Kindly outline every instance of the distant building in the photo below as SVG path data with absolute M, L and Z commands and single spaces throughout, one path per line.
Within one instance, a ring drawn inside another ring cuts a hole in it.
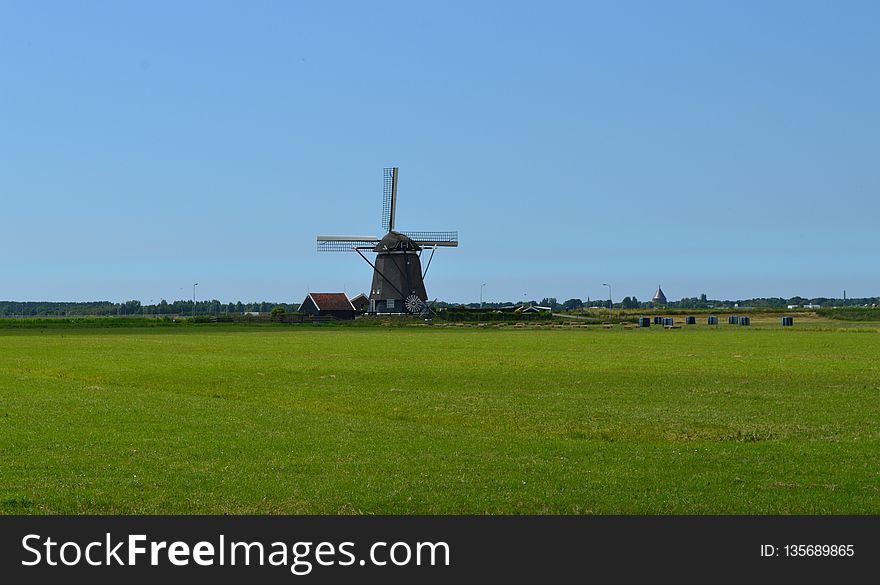
M 359 313 L 365 313 L 369 306 L 369 297 L 363 293 L 362 293 L 350 299 L 351 303 Z
M 551 312 L 553 308 L 544 306 L 532 305 L 522 305 L 513 310 L 517 313 L 528 314 L 536 314 L 544 312 Z
M 657 304 L 663 305 L 667 304 L 667 299 L 660 286 L 658 284 L 658 288 L 653 298 L 652 299 L 652 303 Z
M 312 316 L 329 317 L 346 320 L 355 318 L 357 311 L 345 293 L 309 293 L 299 308 L 299 312 Z

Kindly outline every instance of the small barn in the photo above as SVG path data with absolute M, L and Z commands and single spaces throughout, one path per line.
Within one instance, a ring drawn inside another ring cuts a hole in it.
M 369 297 L 363 293 L 362 293 L 349 300 L 357 312 L 361 313 L 365 313 L 369 306 Z
M 299 308 L 299 312 L 312 316 L 329 317 L 346 320 L 355 318 L 357 311 L 353 304 L 348 298 L 345 293 L 309 293 Z

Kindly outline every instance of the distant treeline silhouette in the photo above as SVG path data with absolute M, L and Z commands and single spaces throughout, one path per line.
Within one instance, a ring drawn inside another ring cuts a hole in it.
M 766 309 L 785 309 L 790 306 L 819 306 L 823 308 L 840 307 L 870 307 L 880 305 L 880 297 L 856 298 L 833 298 L 821 297 L 809 298 L 797 296 L 789 298 L 774 297 L 731 300 L 710 299 L 704 294 L 697 297 L 688 297 L 675 301 L 670 301 L 662 305 L 656 305 L 649 301 L 641 301 L 635 297 L 627 296 L 614 302 L 614 307 L 621 309 L 650 309 L 657 308 L 682 309 L 726 309 L 743 308 Z M 496 309 L 521 304 L 527 304 L 550 307 L 554 311 L 609 307 L 609 299 L 589 299 L 585 300 L 574 298 L 560 302 L 554 297 L 544 297 L 540 301 L 531 300 L 458 304 L 454 304 L 438 301 L 432 304 L 433 307 L 442 308 L 460 306 L 470 308 Z
M 60 317 L 83 316 L 121 316 L 212 315 L 235 313 L 240 314 L 250 312 L 268 313 L 280 306 L 286 313 L 298 310 L 298 303 L 250 302 L 221 303 L 218 299 L 197 302 L 194 309 L 192 300 L 181 300 L 170 302 L 163 300 L 156 304 L 145 305 L 136 300 L 119 303 L 107 301 L 72 302 L 32 301 L 0 301 L 0 317 Z
M 267 314 L 278 306 L 286 313 L 296 312 L 299 307 L 299 303 L 255 302 L 235 302 L 223 303 L 216 299 L 199 301 L 194 306 L 192 300 L 180 300 L 168 302 L 163 299 L 158 303 L 145 305 L 136 300 L 117 303 L 106 301 L 72 302 L 38 301 L 0 301 L 0 317 L 67 317 L 90 316 L 199 316 L 253 313 Z M 698 297 L 684 298 L 666 303 L 663 307 L 670 309 L 730 309 L 737 308 L 772 309 L 784 309 L 790 306 L 820 306 L 824 309 L 835 307 L 875 307 L 880 305 L 880 297 L 854 298 L 845 299 L 821 297 L 809 298 L 797 296 L 789 298 L 774 297 L 733 300 L 708 299 L 705 294 Z M 524 304 L 548 307 L 555 311 L 583 309 L 593 307 L 608 308 L 609 300 L 583 300 L 575 298 L 560 302 L 555 297 L 545 297 L 540 300 L 528 300 L 501 302 L 452 303 L 441 301 L 433 301 L 428 304 L 434 309 L 459 307 L 493 309 Z M 657 308 L 652 303 L 640 301 L 636 298 L 628 296 L 614 303 L 614 308 L 629 309 L 646 309 Z

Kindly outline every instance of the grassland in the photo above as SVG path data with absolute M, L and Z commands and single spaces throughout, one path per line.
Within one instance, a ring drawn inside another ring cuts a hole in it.
M 34 328 L 0 330 L 0 513 L 683 513 L 880 514 L 880 334 L 876 323 L 847 328 L 819 319 L 782 331 L 773 319 L 751 328 L 698 326 L 677 330 L 586 327 L 569 329 L 461 328 L 188 326 L 150 329 Z

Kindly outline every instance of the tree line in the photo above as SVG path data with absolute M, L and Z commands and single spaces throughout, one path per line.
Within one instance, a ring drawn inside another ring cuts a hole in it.
M 225 314 L 270 313 L 276 308 L 288 313 L 298 311 L 299 303 L 253 302 L 233 302 L 223 303 L 217 299 L 197 301 L 194 306 L 192 300 L 179 300 L 168 302 L 163 299 L 159 303 L 147 304 L 134 300 L 117 303 L 108 301 L 70 302 L 29 301 L 0 301 L 0 317 L 67 317 L 90 316 L 217 316 Z M 666 303 L 663 307 L 683 309 L 730 309 L 734 308 L 783 309 L 789 306 L 819 305 L 824 308 L 837 307 L 868 307 L 880 305 L 880 297 L 852 298 L 847 299 L 822 297 L 810 298 L 798 296 L 787 298 L 775 297 L 728 300 L 709 299 L 703 294 L 698 297 L 688 297 Z M 442 301 L 433 301 L 428 304 L 433 308 L 446 308 L 495 309 L 523 304 L 548 307 L 555 311 L 571 311 L 590 308 L 609 308 L 609 299 L 597 300 L 573 298 L 560 302 L 556 297 L 545 297 L 538 299 L 501 302 L 450 303 Z M 621 309 L 646 309 L 657 308 L 649 301 L 641 301 L 634 296 L 627 296 L 618 302 L 614 302 L 613 307 Z
M 788 298 L 776 297 L 766 297 L 730 300 L 709 299 L 705 293 L 697 297 L 688 297 L 658 305 L 650 301 L 642 301 L 634 296 L 627 296 L 613 303 L 613 308 L 626 309 L 650 309 L 659 307 L 687 309 L 731 309 L 737 306 L 741 308 L 772 309 L 784 309 L 791 305 L 802 307 L 806 305 L 818 305 L 822 307 L 859 307 L 880 305 L 880 297 L 847 298 L 844 302 L 842 298 L 817 297 L 811 298 L 796 296 Z M 612 306 L 608 298 L 599 300 L 572 298 L 561 302 L 555 297 L 545 297 L 540 300 L 509 301 L 459 304 L 440 302 L 436 302 L 431 306 L 449 308 L 456 307 L 496 309 L 520 304 L 546 306 L 555 311 L 567 311 L 592 308 L 607 309 Z
M 180 300 L 169 302 L 163 299 L 157 304 L 143 304 L 139 301 L 133 300 L 117 303 L 106 301 L 78 302 L 22 301 L 0 301 L 0 317 L 63 317 L 96 316 L 177 316 L 239 314 L 250 312 L 269 313 L 276 308 L 280 308 L 285 312 L 295 312 L 299 307 L 299 303 L 252 302 L 244 303 L 240 301 L 236 302 L 223 303 L 216 299 L 199 301 L 194 304 L 192 300 Z

